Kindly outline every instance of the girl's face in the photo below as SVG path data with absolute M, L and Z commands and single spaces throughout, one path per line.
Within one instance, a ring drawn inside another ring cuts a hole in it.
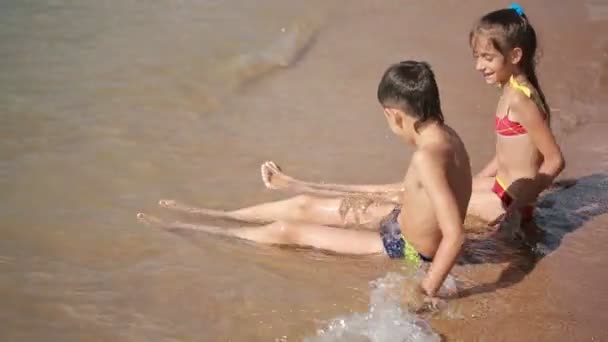
M 514 65 L 508 61 L 503 54 L 494 47 L 490 39 L 486 36 L 482 34 L 476 34 L 472 40 L 473 57 L 475 62 L 475 67 L 482 75 L 487 83 L 493 85 L 501 85 L 507 82 L 514 72 Z

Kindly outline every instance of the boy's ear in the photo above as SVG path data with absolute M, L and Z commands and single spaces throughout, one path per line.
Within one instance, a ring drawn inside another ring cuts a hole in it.
M 401 130 L 404 128 L 404 124 L 403 117 L 401 113 L 396 112 L 394 115 L 394 122 L 397 127 Z
M 386 118 L 388 119 L 392 118 L 392 116 L 391 109 L 386 107 L 384 109 L 383 107 L 383 112 Z
M 385 113 L 387 116 L 397 128 L 402 129 L 403 129 L 404 123 L 402 114 L 399 110 L 392 108 L 385 108 Z
M 516 47 L 511 51 L 510 56 L 510 62 L 513 64 L 517 64 L 521 61 L 523 54 L 522 48 Z

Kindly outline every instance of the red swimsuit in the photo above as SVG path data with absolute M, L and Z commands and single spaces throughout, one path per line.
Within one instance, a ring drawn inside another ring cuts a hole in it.
M 503 136 L 514 136 L 526 134 L 527 132 L 524 126 L 517 122 L 510 120 L 507 114 L 502 117 L 496 116 L 495 119 L 495 129 L 497 134 Z M 502 181 L 497 176 L 492 190 L 500 199 L 505 209 L 513 202 L 513 198 L 508 192 Z M 532 220 L 533 217 L 534 205 L 527 205 L 520 210 L 524 222 Z M 530 89 L 520 84 L 512 77 L 510 81 L 511 86 L 523 92 L 527 97 L 531 98 L 531 93 Z
M 497 134 L 504 136 L 514 136 L 528 133 L 524 126 L 522 126 L 519 122 L 511 121 L 507 114 L 501 118 L 497 116 L 495 118 L 495 129 Z

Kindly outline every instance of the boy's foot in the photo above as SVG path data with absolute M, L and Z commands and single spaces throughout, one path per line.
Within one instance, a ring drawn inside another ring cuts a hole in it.
M 199 216 L 203 216 L 215 218 L 226 219 L 244 222 L 261 223 L 268 223 L 268 220 L 259 219 L 245 215 L 239 215 L 238 211 L 228 211 L 212 209 L 193 207 L 186 205 L 174 200 L 169 200 L 163 199 L 158 202 L 160 206 L 164 208 L 189 214 Z
M 192 224 L 179 222 L 167 223 L 156 217 L 142 213 L 137 213 L 137 220 L 142 223 L 148 225 L 171 231 L 176 230 L 192 230 L 205 232 L 218 235 L 222 235 L 233 236 L 230 229 L 224 229 L 215 226 L 199 225 Z
M 163 221 L 156 217 L 152 216 L 142 213 L 138 213 L 137 216 L 137 220 L 141 223 L 152 226 L 163 226 Z
M 283 173 L 280 167 L 271 161 L 265 161 L 261 166 L 261 175 L 265 186 L 270 189 L 280 189 L 288 187 L 291 180 L 291 178 Z
M 214 217 L 222 217 L 231 218 L 231 215 L 227 212 L 220 210 L 192 207 L 174 200 L 165 199 L 161 199 L 158 203 L 161 207 L 168 209 L 182 212 L 197 215 L 209 216 Z
M 167 199 L 162 199 L 157 203 L 162 207 L 168 209 L 176 210 L 181 211 L 194 212 L 198 210 L 198 208 L 196 208 L 190 207 L 186 205 L 175 200 Z

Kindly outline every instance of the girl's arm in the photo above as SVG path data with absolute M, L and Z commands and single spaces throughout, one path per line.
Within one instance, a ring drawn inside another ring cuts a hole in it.
M 527 186 L 522 188 L 521 195 L 515 200 L 522 205 L 529 203 L 535 199 L 541 192 L 549 187 L 565 167 L 565 161 L 560 148 L 551 130 L 548 122 L 540 111 L 538 107 L 533 101 L 522 94 L 517 94 L 511 105 L 511 110 L 517 117 L 519 122 L 525 127 L 533 143 L 542 155 L 543 159 L 537 174 L 533 181 L 533 186 Z

